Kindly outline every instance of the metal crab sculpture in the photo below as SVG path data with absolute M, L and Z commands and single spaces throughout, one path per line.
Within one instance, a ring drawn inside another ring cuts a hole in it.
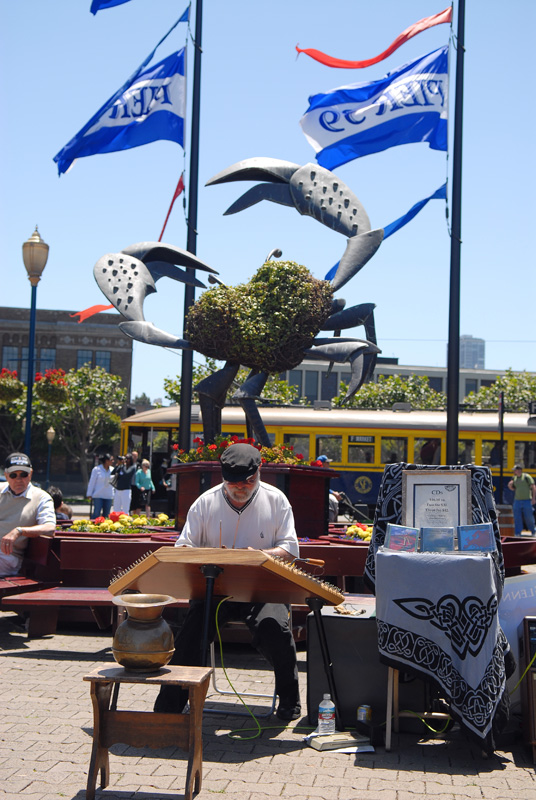
M 346 249 L 330 282 L 333 291 L 338 290 L 356 274 L 376 252 L 383 238 L 383 229 L 372 230 L 365 209 L 352 191 L 332 172 L 313 164 L 300 165 L 269 158 L 253 158 L 238 162 L 207 181 L 208 185 L 240 180 L 267 180 L 271 182 L 251 187 L 225 213 L 237 213 L 264 199 L 296 208 L 300 214 L 312 216 L 323 224 L 348 237 Z M 163 276 L 205 289 L 204 284 L 192 275 L 179 269 L 178 265 L 209 272 L 211 282 L 220 283 L 213 275 L 218 273 L 191 253 L 170 245 L 153 242 L 141 242 L 124 248 L 121 252 L 103 255 L 95 264 L 94 273 L 99 288 L 126 320 L 118 325 L 124 333 L 141 342 L 172 348 L 193 349 L 191 342 L 160 329 L 144 319 L 143 304 L 146 296 L 156 291 L 155 284 Z M 345 300 L 334 298 L 329 318 L 320 326 L 319 331 L 334 331 L 333 338 L 315 338 L 311 347 L 304 350 L 303 358 L 351 364 L 351 378 L 345 400 L 349 399 L 371 375 L 379 352 L 376 341 L 372 303 L 365 303 L 345 309 Z M 221 359 L 226 361 L 225 366 L 195 386 L 200 399 L 205 441 L 210 443 L 221 430 L 221 409 L 240 366 L 221 352 Z M 253 367 L 246 381 L 233 396 L 243 407 L 250 429 L 261 444 L 270 446 L 270 441 L 260 415 L 257 403 L 269 375 L 261 369 Z M 366 340 L 340 337 L 341 331 L 361 325 L 365 328 Z

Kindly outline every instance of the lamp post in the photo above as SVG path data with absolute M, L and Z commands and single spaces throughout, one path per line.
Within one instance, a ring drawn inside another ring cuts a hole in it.
M 49 482 L 50 473 L 51 451 L 52 445 L 55 438 L 56 432 L 52 426 L 46 431 L 46 436 L 48 444 L 47 469 L 46 474 L 46 484 L 45 488 L 48 489 L 50 481 Z
M 32 403 L 34 372 L 35 324 L 36 312 L 36 289 L 47 262 L 49 247 L 42 239 L 36 226 L 34 233 L 22 246 L 24 265 L 32 287 L 31 295 L 30 325 L 28 351 L 26 419 L 24 452 L 30 457 Z

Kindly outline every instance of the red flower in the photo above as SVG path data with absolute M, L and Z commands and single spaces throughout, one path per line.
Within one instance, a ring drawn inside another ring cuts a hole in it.
M 198 447 L 196 451 L 199 455 L 200 454 L 203 452 L 203 448 L 202 447 Z
M 303 460 L 304 457 L 303 454 L 295 454 L 297 459 Z
M 179 449 L 179 445 L 177 444 L 173 444 L 172 447 L 173 450 L 177 450 Z
M 234 444 L 235 443 L 239 442 L 239 437 L 236 435 L 232 435 L 231 440 Z
M 311 461 L 310 464 L 312 466 L 317 466 L 321 467 L 323 466 L 322 462 L 318 460 L 313 460 L 315 461 Z
M 193 443 L 203 445 L 204 443 L 203 439 L 200 437 L 196 437 L 193 439 Z
M 40 372 L 37 372 L 35 376 L 35 382 L 38 382 L 42 380 L 43 376 Z
M 103 522 L 105 522 L 105 518 L 102 516 L 100 516 L 94 519 L 94 523 L 99 524 Z
M 209 444 L 211 445 L 208 445 L 208 449 L 213 451 L 216 450 L 217 450 L 217 445 L 213 444 Z

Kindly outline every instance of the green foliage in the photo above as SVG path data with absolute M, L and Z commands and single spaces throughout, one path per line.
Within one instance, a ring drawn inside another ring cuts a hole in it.
M 303 351 L 311 345 L 322 324 L 330 314 L 332 293 L 329 282 L 316 280 L 305 267 L 292 262 L 268 261 L 260 268 L 249 283 L 231 287 L 221 285 L 206 291 L 189 310 L 184 333 L 196 350 L 209 357 L 228 361 L 274 374 L 293 368 L 303 360 Z
M 32 417 L 36 422 L 55 427 L 57 437 L 63 447 L 80 465 L 83 478 L 87 481 L 88 473 L 87 464 L 88 458 L 94 454 L 99 446 L 105 445 L 111 448 L 112 444 L 120 438 L 120 418 L 119 413 L 125 401 L 126 391 L 121 385 L 121 380 L 119 376 L 109 374 L 101 367 L 92 368 L 87 365 L 77 370 L 71 369 L 65 377 L 67 384 L 67 398 L 61 403 L 49 404 L 38 398 L 33 404 Z
M 151 400 L 147 394 L 144 392 L 140 395 L 138 395 L 131 401 L 134 406 L 151 406 L 152 404 Z
M 297 402 L 298 388 L 289 385 L 286 381 L 274 376 L 268 378 L 260 400 L 282 404 L 289 404 Z M 194 366 L 193 371 L 193 382 L 194 386 L 219 368 L 215 359 L 207 358 L 206 364 Z M 180 378 L 172 379 L 168 378 L 164 379 L 164 386 L 166 397 L 170 402 L 180 404 Z M 249 369 L 241 368 L 238 373 L 228 393 L 227 401 L 230 402 L 233 394 L 245 381 L 249 373 Z M 198 402 L 197 392 L 193 391 L 193 401 Z
M 465 398 L 464 402 L 468 408 L 477 410 L 488 409 L 496 410 L 499 404 L 500 393 L 504 391 L 504 402 L 505 410 L 512 412 L 527 412 L 529 402 L 536 401 L 536 375 L 532 375 L 525 372 L 517 373 L 509 368 L 504 376 L 498 376 L 493 385 L 488 387 L 483 387 L 476 393 L 472 392 Z
M 435 391 L 429 387 L 428 377 L 412 375 L 408 377 L 394 376 L 379 376 L 377 383 L 371 382 L 364 384 L 354 396 L 346 403 L 342 402 L 347 390 L 347 385 L 342 381 L 340 387 L 341 394 L 333 400 L 333 406 L 338 407 L 357 408 L 374 410 L 391 409 L 393 404 L 401 402 L 410 403 L 414 409 L 435 410 L 446 408 L 446 395 Z

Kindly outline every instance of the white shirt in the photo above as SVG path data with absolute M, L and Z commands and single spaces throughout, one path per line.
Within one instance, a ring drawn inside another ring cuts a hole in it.
M 203 493 L 191 506 L 183 529 L 180 536 L 174 546 L 208 547 L 249 548 L 264 550 L 280 547 L 295 557 L 299 557 L 299 547 L 295 529 L 292 509 L 285 495 L 278 489 L 261 481 L 257 491 L 246 505 L 241 509 L 234 508 L 226 497 L 221 484 Z
M 101 463 L 93 468 L 87 488 L 87 497 L 106 499 L 113 499 L 114 493 L 113 487 L 110 483 L 111 473 L 111 468 L 105 469 Z

